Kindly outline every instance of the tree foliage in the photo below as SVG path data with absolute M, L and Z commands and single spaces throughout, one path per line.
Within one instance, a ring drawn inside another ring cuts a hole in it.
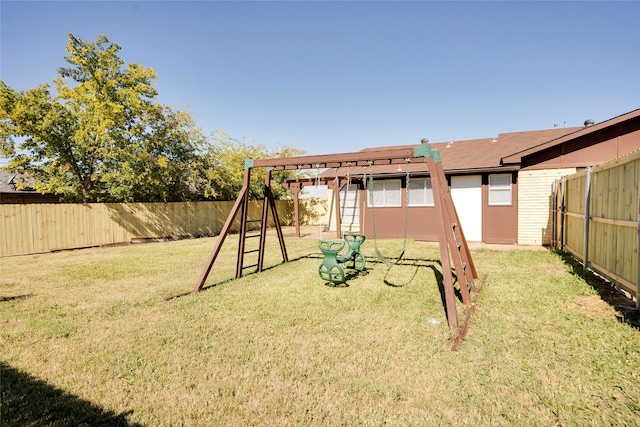
M 273 152 L 263 145 L 252 145 L 217 130 L 210 138 L 204 136 L 189 113 L 172 109 L 156 101 L 155 71 L 135 63 L 125 63 L 119 56 L 120 46 L 101 34 L 96 42 L 83 41 L 69 34 L 65 59 L 69 65 L 59 69 L 52 90 L 46 83 L 25 91 L 15 91 L 0 80 L 0 153 L 9 159 L 9 170 L 24 172 L 34 177 L 38 191 L 63 195 L 63 201 L 100 202 L 122 202 L 175 201 L 208 199 L 221 200 L 234 200 L 243 185 L 244 161 L 249 158 L 257 159 L 298 155 L 304 152 L 288 146 Z M 279 171 L 273 174 L 274 197 L 281 197 L 289 193 L 281 184 L 286 179 L 295 176 L 292 172 Z M 251 198 L 262 197 L 265 170 L 257 169 L 252 173 Z
M 95 43 L 80 40 L 69 34 L 65 59 L 69 65 L 58 70 L 60 77 L 54 80 L 55 95 L 51 93 L 48 83 L 26 91 L 15 91 L 0 80 L 0 151 L 10 160 L 8 169 L 24 171 L 36 177 L 36 190 L 63 195 L 63 200 L 88 202 L 99 201 L 169 201 L 195 198 L 202 187 L 200 179 L 204 170 L 200 153 L 206 141 L 188 113 L 175 111 L 156 102 L 155 71 L 133 63 L 127 64 L 117 55 L 121 48 L 102 34 Z
M 216 200 L 235 200 L 243 185 L 245 160 L 250 159 L 254 160 L 267 158 L 290 157 L 300 155 L 305 152 L 289 146 L 272 149 L 263 144 L 253 145 L 242 139 L 235 139 L 219 129 L 211 137 L 211 143 L 206 154 L 206 195 Z M 272 171 L 272 191 L 275 198 L 282 198 L 290 193 L 282 184 L 288 179 L 294 179 L 297 175 L 292 171 Z M 256 199 L 262 197 L 266 172 L 263 168 L 252 169 L 250 187 L 250 198 Z

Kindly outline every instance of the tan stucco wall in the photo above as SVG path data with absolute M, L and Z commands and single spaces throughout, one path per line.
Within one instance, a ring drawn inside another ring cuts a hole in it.
M 325 224 L 325 231 L 336 231 L 335 204 L 335 197 L 333 189 L 328 189 L 327 196 L 327 209 L 324 215 L 323 215 L 321 224 Z M 360 224 L 356 222 L 352 223 L 343 219 L 341 224 L 342 232 L 360 232 Z
M 522 245 L 547 245 L 551 243 L 551 195 L 553 182 L 562 177 L 576 172 L 576 168 L 564 168 L 562 169 L 528 170 L 520 171 L 518 175 L 518 243 Z

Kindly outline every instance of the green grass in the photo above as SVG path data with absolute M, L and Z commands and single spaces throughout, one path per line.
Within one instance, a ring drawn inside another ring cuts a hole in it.
M 267 270 L 234 281 L 236 238 L 230 235 L 203 291 L 167 301 L 167 297 L 192 289 L 215 240 L 203 239 L 66 252 L 0 259 L 0 348 L 2 403 L 1 425 L 167 425 L 311 425 L 393 425 L 640 425 L 640 331 L 600 298 L 597 288 L 575 273 L 560 255 L 545 251 L 472 251 L 479 276 L 488 276 L 469 330 L 457 353 L 450 350 L 454 333 L 448 329 L 436 277 L 440 272 L 438 246 L 409 241 L 404 264 L 388 269 L 375 261 L 372 241 L 365 242 L 362 249 L 367 257 L 367 271 L 340 287 L 325 286 L 316 273 L 321 259 L 315 240 L 287 238 L 290 263 L 281 265 L 275 235 L 268 236 Z M 380 241 L 381 252 L 390 257 L 400 252 L 402 241 Z M 441 321 L 439 325 L 428 323 L 432 317 Z

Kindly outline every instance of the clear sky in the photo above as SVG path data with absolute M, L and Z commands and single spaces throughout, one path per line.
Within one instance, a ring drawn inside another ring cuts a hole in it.
M 1 0 L 0 77 L 13 89 L 24 90 L 57 78 L 57 68 L 65 65 L 67 33 L 94 42 L 101 33 L 122 46 L 122 59 L 156 69 L 159 101 L 176 109 L 188 109 L 207 135 L 219 128 L 234 137 L 272 146 L 290 145 L 314 154 L 358 151 L 363 148 L 418 143 L 424 136 L 435 142 L 492 137 L 500 133 L 553 128 L 554 124 L 580 127 L 587 118 L 600 122 L 640 107 L 640 2 L 483 2 L 388 2 L 294 1 L 290 2 L 146 1 L 52 1 L 45 2 Z

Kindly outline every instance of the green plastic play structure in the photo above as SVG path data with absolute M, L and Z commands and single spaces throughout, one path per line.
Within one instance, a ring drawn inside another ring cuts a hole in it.
M 322 279 L 337 284 L 343 283 L 346 279 L 346 275 L 342 264 L 346 264 L 351 261 L 353 264 L 346 266 L 357 271 L 363 271 L 365 268 L 365 257 L 360 251 L 360 247 L 365 240 L 365 235 L 356 233 L 345 233 L 343 236 L 344 241 L 334 241 L 320 240 L 318 245 L 324 256 L 323 260 L 318 269 L 319 274 Z M 343 255 L 337 256 L 340 252 L 348 243 L 348 250 Z

